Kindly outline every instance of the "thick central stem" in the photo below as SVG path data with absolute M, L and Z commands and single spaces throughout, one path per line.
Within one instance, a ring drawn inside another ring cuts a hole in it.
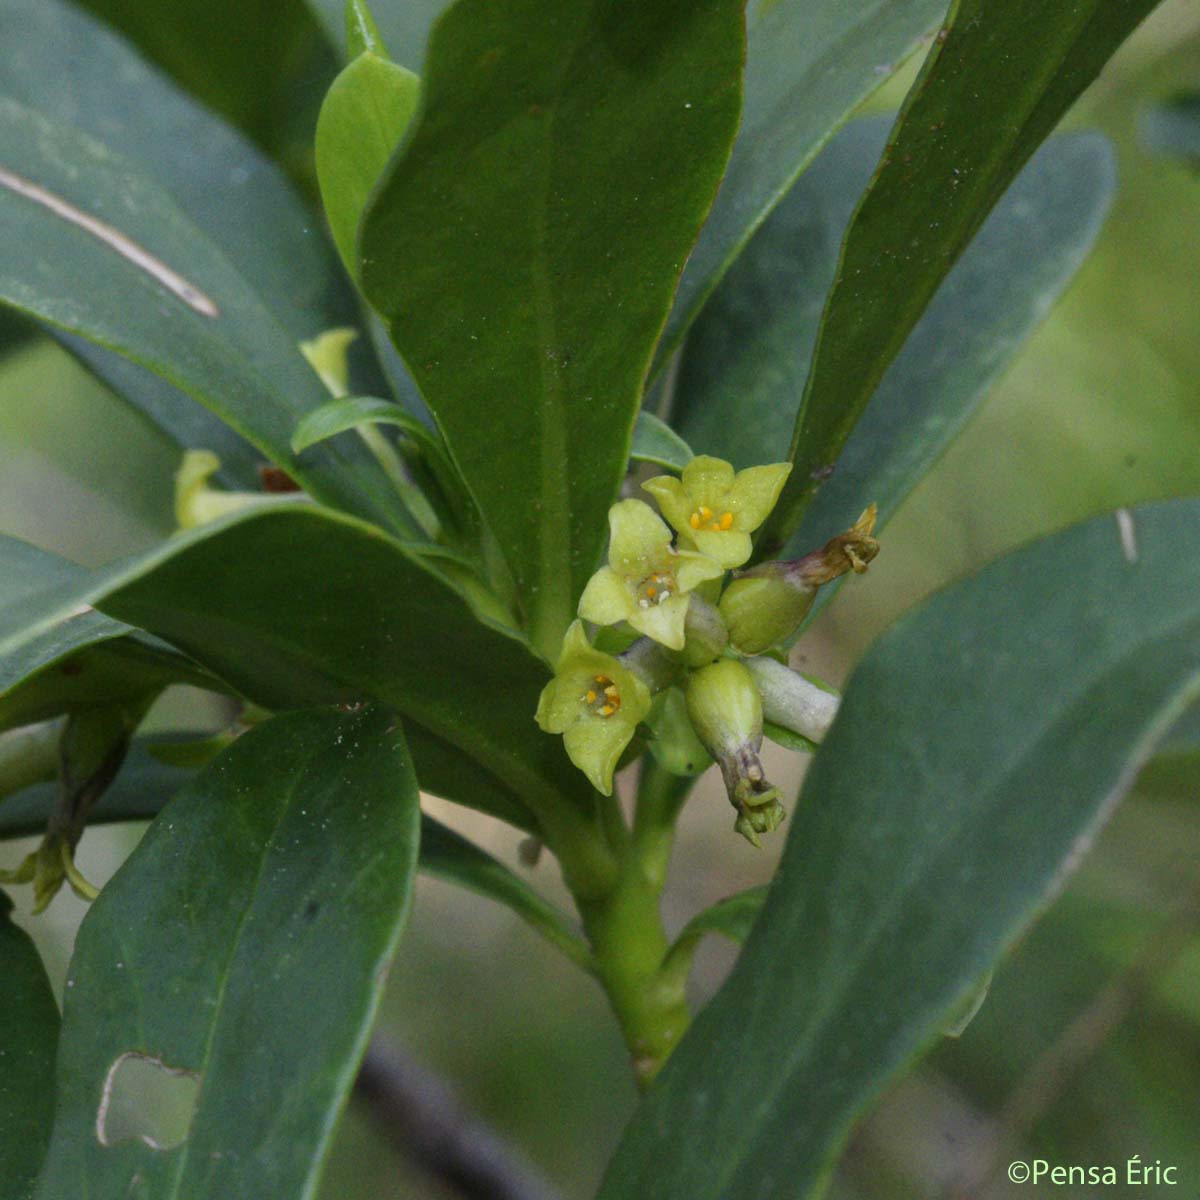
M 687 1028 L 691 1018 L 685 995 L 686 973 L 663 970 L 670 944 L 661 919 L 660 904 L 678 809 L 692 782 L 669 775 L 650 760 L 644 761 L 635 821 L 618 850 L 620 866 L 613 886 L 601 897 L 577 900 L 586 932 L 592 946 L 595 971 L 606 991 L 626 1041 L 639 1087 L 645 1088 L 661 1068 Z
M 595 970 L 608 995 L 628 1047 L 639 1087 L 647 1087 L 685 1031 L 690 1019 L 682 982 L 663 974 L 662 967 L 669 945 L 658 908 L 659 890 L 640 871 L 631 855 L 614 890 L 604 900 L 580 903 L 581 916 L 593 950 Z

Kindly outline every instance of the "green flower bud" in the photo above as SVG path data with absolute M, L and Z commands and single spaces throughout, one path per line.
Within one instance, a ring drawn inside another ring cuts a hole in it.
M 673 549 L 671 532 L 647 504 L 630 498 L 613 505 L 609 512 L 610 536 L 608 566 L 601 568 L 588 583 L 579 602 L 578 614 L 585 619 L 605 626 L 624 621 L 642 634 L 674 650 L 684 649 L 685 627 L 691 590 L 702 581 L 721 577 L 723 568 L 700 553 Z
M 777 789 L 767 781 L 758 754 L 762 739 L 763 710 L 760 695 L 748 670 L 739 661 L 724 659 L 695 672 L 689 677 L 686 694 L 688 712 L 697 735 L 720 767 L 730 801 L 738 814 L 734 828 L 756 846 L 760 845 L 757 834 L 775 829 L 785 816 Z
M 791 562 L 769 562 L 741 573 L 726 589 L 718 606 L 729 630 L 731 646 L 742 655 L 756 655 L 785 642 L 799 627 L 810 611 L 819 588 L 849 571 L 863 573 L 880 548 L 878 542 L 871 536 L 876 518 L 876 505 L 871 505 L 860 517 L 852 528 L 830 540 L 822 549 Z
M 752 467 L 736 473 L 730 462 L 703 455 L 695 458 L 684 468 L 680 480 L 670 475 L 655 477 L 642 486 L 655 497 L 665 518 L 680 535 L 684 544 L 692 545 L 727 569 L 740 566 L 750 557 L 752 546 L 750 534 L 764 522 L 774 507 L 791 468 L 788 463 Z
M 755 655 L 784 642 L 800 625 L 808 614 L 815 600 L 816 588 L 798 586 L 781 574 L 737 578 L 730 583 L 720 600 L 719 611 L 727 626 L 731 645 L 741 655 Z
M 359 337 L 355 328 L 339 327 L 325 331 L 313 339 L 299 342 L 299 349 L 334 398 L 340 398 L 348 395 L 349 381 L 348 348 Z
M 574 621 L 566 633 L 555 677 L 542 691 L 536 715 L 539 726 L 548 733 L 562 734 L 568 755 L 599 791 L 611 795 L 613 774 L 622 755 L 651 706 L 651 694 L 645 683 L 619 660 L 590 646 L 581 621 Z
M 692 593 L 685 624 L 685 643 L 680 656 L 689 667 L 702 667 L 721 657 L 729 643 L 729 635 L 720 613 L 715 606 L 698 593 Z
M 282 493 L 228 492 L 209 486 L 208 480 L 220 467 L 220 460 L 209 450 L 189 450 L 184 453 L 182 462 L 175 476 L 175 515 L 179 529 L 185 530 L 206 524 L 230 513 L 253 507 L 284 503 L 294 503 L 305 498 L 302 493 Z

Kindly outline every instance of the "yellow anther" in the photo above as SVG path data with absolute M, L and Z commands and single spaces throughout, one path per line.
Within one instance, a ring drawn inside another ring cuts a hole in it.
M 734 516 L 732 512 L 727 511 L 717 516 L 709 507 L 701 505 L 689 518 L 689 523 L 692 529 L 705 532 L 724 531 L 729 531 L 734 523 Z
M 621 700 L 619 688 L 611 679 L 603 675 L 594 676 L 596 688 L 589 688 L 582 699 L 593 713 L 602 717 L 609 717 L 621 708 Z

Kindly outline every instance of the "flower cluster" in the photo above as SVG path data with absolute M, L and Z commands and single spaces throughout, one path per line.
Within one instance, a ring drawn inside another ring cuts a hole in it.
M 757 846 L 759 834 L 775 829 L 785 816 L 777 790 L 766 780 L 758 754 L 766 722 L 808 742 L 820 741 L 837 705 L 829 690 L 763 655 L 788 641 L 807 616 L 818 588 L 849 571 L 862 572 L 877 552 L 872 505 L 852 528 L 794 562 L 765 563 L 742 571 L 753 551 L 751 536 L 772 513 L 791 468 L 786 462 L 736 471 L 728 462 L 701 455 L 684 467 L 680 478 L 664 474 L 642 485 L 656 499 L 661 516 L 643 501 L 628 498 L 611 506 L 608 559 L 583 590 L 576 620 L 567 631 L 555 675 L 541 695 L 536 719 L 544 731 L 562 735 L 568 755 L 600 792 L 611 794 L 616 768 L 642 748 L 641 734 L 667 769 L 702 769 L 709 760 L 691 749 L 698 744 L 719 765 L 736 814 L 735 829 Z M 629 643 L 623 652 L 607 652 L 589 639 L 585 623 L 615 629 L 604 636 L 614 645 Z

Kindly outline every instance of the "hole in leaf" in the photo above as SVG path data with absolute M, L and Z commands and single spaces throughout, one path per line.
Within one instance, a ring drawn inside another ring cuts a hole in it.
M 156 1150 L 170 1150 L 182 1144 L 187 1138 L 200 1087 L 200 1076 L 194 1072 L 167 1066 L 161 1060 L 132 1050 L 118 1057 L 109 1069 L 97 1114 L 96 1135 L 102 1146 L 111 1147 L 134 1139 Z

